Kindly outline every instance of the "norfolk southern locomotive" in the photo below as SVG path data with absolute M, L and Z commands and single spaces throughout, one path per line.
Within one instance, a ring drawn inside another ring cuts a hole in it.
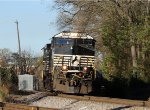
M 43 49 L 44 51 L 44 56 L 43 61 L 44 63 L 43 80 L 45 88 L 56 91 L 60 91 L 66 93 L 74 93 L 87 94 L 92 91 L 92 83 L 96 76 L 96 71 L 94 66 L 95 54 L 95 40 L 90 36 L 84 33 L 64 32 L 62 32 L 52 37 L 51 43 L 46 45 Z

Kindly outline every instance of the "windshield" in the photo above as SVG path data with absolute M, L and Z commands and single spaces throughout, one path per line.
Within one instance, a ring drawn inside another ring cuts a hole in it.
M 57 54 L 66 54 L 71 55 L 72 53 L 72 48 L 74 43 L 73 39 L 67 38 L 55 38 L 54 41 L 54 45 L 55 49 L 54 47 L 54 53 Z
M 77 38 L 79 39 L 67 38 L 54 38 L 54 53 L 57 54 L 61 54 L 76 55 L 94 55 L 95 53 L 95 48 L 94 50 L 95 46 L 95 40 L 91 39 L 83 39 Z

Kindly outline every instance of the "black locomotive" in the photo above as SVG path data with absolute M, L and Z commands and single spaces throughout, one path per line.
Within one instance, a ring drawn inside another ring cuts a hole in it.
M 85 33 L 66 32 L 62 32 L 52 37 L 51 43 L 46 45 L 43 49 L 44 50 L 43 61 L 44 66 L 43 75 L 43 80 L 45 88 L 56 91 L 60 91 L 66 93 L 74 93 L 87 94 L 92 91 L 92 83 L 93 81 L 96 77 L 96 70 L 94 65 L 95 57 L 95 40 L 90 36 Z

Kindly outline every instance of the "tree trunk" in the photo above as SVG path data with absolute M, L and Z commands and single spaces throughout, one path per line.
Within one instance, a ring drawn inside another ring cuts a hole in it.
M 137 63 L 136 50 L 135 45 L 132 45 L 131 48 L 132 61 L 133 67 L 136 68 L 137 67 Z
M 128 13 L 128 18 L 130 29 L 130 35 L 131 49 L 132 62 L 133 70 L 133 74 L 137 73 L 136 72 L 135 68 L 137 68 L 137 63 L 136 50 L 134 36 L 135 38 L 134 31 L 132 28 L 132 19 L 129 15 L 131 14 Z
M 1 76 L 1 72 L 0 74 L 0 88 L 2 84 Z

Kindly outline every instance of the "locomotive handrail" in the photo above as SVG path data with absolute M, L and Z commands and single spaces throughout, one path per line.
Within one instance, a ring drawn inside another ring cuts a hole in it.
M 81 77 L 75 74 L 72 74 L 73 76 L 71 80 L 75 79 L 73 78 L 75 77 L 79 77 L 77 78 L 83 79 L 83 77 Z
M 54 71 L 57 66 L 58 68 L 58 65 L 54 66 L 53 65 L 52 74 L 53 77 L 52 78 L 52 81 L 54 76 Z M 58 56 L 58 63 L 59 61 L 62 57 L 63 56 Z
M 96 77 L 96 67 L 94 66 L 94 62 L 91 63 L 94 70 L 94 80 Z M 87 59 L 92 61 L 92 59 L 91 58 L 87 58 Z
M 83 65 L 88 66 L 93 65 L 93 61 L 94 63 L 93 59 L 94 60 L 92 56 L 92 58 L 90 57 L 81 57 L 80 60 L 80 66 Z
M 83 80 L 85 80 L 89 79 L 90 80 L 92 78 L 88 78 L 84 79 L 84 77 L 81 77 L 75 74 L 72 74 L 73 76 L 71 80 L 75 79 L 73 78 L 75 77 L 79 78 Z
M 73 56 L 61 56 L 61 59 L 60 56 L 55 56 L 54 61 L 55 66 L 58 65 L 62 65 L 63 66 L 65 64 L 69 66 L 71 66 L 71 57 Z M 59 61 L 62 60 L 61 62 Z M 57 58 L 57 59 L 56 60 L 56 58 Z
M 68 66 L 71 66 L 71 58 L 72 56 L 63 56 L 63 59 L 62 59 L 62 64 L 64 64 L 66 62 L 68 64 Z M 65 59 L 65 57 L 68 57 L 69 59 Z M 65 60 L 64 59 L 65 59 Z M 66 61 L 65 61 L 66 60 Z

